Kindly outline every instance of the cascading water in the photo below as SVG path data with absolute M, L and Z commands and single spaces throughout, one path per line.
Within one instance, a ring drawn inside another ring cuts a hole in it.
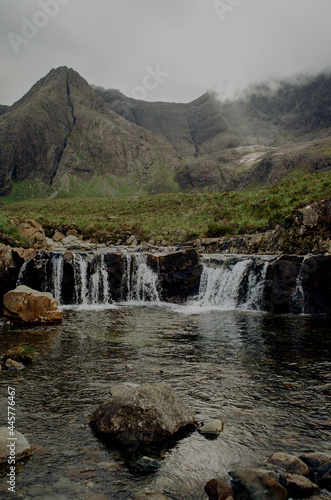
M 216 307 L 225 310 L 239 309 L 246 310 L 257 310 L 261 308 L 267 266 L 267 262 L 257 262 L 255 258 L 249 258 L 241 259 L 229 257 L 225 258 L 218 257 L 204 263 L 198 297 L 190 304 L 202 307 Z
M 296 308 L 298 313 L 301 314 L 305 314 L 305 294 L 303 284 L 304 273 L 305 267 L 305 261 L 310 257 L 305 257 L 302 262 L 301 264 L 300 271 L 297 278 L 296 283 L 295 293 L 294 296 Z
M 62 304 L 62 289 L 63 267 L 64 262 L 62 254 L 55 254 L 52 259 L 51 264 L 52 262 L 52 279 L 53 295 L 58 304 Z
M 142 302 L 160 302 L 158 275 L 148 266 L 146 254 L 131 254 L 127 253 L 125 257 L 126 267 L 123 277 L 123 288 L 125 288 L 126 299 L 127 301 Z

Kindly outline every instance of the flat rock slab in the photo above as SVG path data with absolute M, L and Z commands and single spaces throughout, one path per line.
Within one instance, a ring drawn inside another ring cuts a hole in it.
M 98 433 L 105 435 L 108 439 L 120 442 L 124 445 L 131 442 L 146 443 L 159 442 L 169 439 L 179 432 L 194 430 L 196 426 L 194 414 L 181 400 L 171 386 L 162 383 L 152 384 L 148 383 L 133 387 L 123 384 L 122 389 L 117 385 L 112 399 L 100 405 L 91 416 L 90 423 L 91 427 Z

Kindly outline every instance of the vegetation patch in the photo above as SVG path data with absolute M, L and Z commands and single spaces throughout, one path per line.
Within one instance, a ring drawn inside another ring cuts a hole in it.
M 331 172 L 320 172 L 299 177 L 289 178 L 285 181 L 271 187 L 225 193 L 197 194 L 171 193 L 118 198 L 110 197 L 85 197 L 49 199 L 33 199 L 18 203 L 11 203 L 7 199 L 1 206 L 2 221 L 7 223 L 10 217 L 26 217 L 36 220 L 48 229 L 75 224 L 77 231 L 89 238 L 110 243 L 124 238 L 128 230 L 147 240 L 152 238 L 156 242 L 163 240 L 174 243 L 198 237 L 213 237 L 237 234 L 248 234 L 275 228 L 278 224 L 282 225 L 296 210 L 314 202 L 331 196 Z

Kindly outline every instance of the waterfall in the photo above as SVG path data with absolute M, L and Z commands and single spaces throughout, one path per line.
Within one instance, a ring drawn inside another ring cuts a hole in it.
M 104 255 L 95 255 L 90 265 L 90 272 L 89 269 L 89 265 L 86 256 L 81 254 L 75 254 L 73 261 L 75 284 L 75 292 L 76 304 L 89 305 L 108 304 L 110 300 L 110 293 L 107 270 L 104 258 Z
M 303 284 L 304 272 L 305 266 L 305 262 L 309 257 L 305 256 L 302 262 L 299 273 L 297 277 L 294 298 L 297 311 L 295 311 L 299 314 L 305 314 L 305 294 Z
M 54 254 L 51 261 L 52 265 L 52 281 L 53 295 L 58 304 L 61 304 L 62 296 L 62 289 L 63 267 L 63 254 Z
M 147 258 L 145 254 L 131 254 L 127 253 L 125 257 L 126 263 L 126 268 L 123 277 L 123 288 L 125 291 L 126 299 L 127 301 L 144 302 L 160 302 L 158 275 L 147 265 Z
M 262 303 L 265 278 L 267 266 L 267 262 L 258 262 L 254 257 L 250 258 L 221 258 L 212 260 L 213 262 L 208 261 L 204 263 L 200 284 L 198 297 L 190 305 L 197 305 L 201 307 L 215 307 L 227 310 L 237 309 L 246 310 L 258 310 Z
M 18 278 L 16 284 L 16 286 L 18 286 L 22 284 L 22 281 L 24 277 L 24 275 L 26 271 L 29 261 L 25 261 L 20 269 Z
M 75 254 L 73 260 L 74 275 L 75 291 L 75 296 L 76 304 L 80 304 L 84 305 L 88 304 L 88 281 L 87 276 L 88 264 L 81 254 Z

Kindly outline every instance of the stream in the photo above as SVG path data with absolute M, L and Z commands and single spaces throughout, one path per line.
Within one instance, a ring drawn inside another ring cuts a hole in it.
M 34 363 L 21 372 L 2 371 L 0 379 L 0 426 L 7 423 L 7 385 L 16 388 L 16 429 L 23 433 L 36 450 L 17 477 L 16 493 L 12 498 L 70 500 L 88 499 L 91 494 L 103 494 L 108 499 L 132 499 L 140 492 L 150 490 L 162 492 L 170 498 L 180 500 L 206 499 L 203 487 L 213 476 L 228 482 L 228 471 L 235 469 L 260 465 L 274 451 L 297 453 L 305 451 L 331 451 L 330 390 L 325 385 L 331 383 L 331 352 L 330 319 L 321 317 L 297 316 L 277 316 L 233 307 L 223 310 L 210 301 L 206 305 L 201 297 L 189 305 L 178 306 L 159 302 L 138 302 L 132 293 L 129 302 L 94 305 L 84 304 L 64 307 L 64 321 L 60 326 L 24 327 L 0 323 L 0 353 L 16 345 L 28 345 L 37 349 Z M 149 450 L 148 455 L 160 462 L 160 471 L 151 475 L 138 475 L 131 463 L 147 452 L 136 447 L 119 450 L 106 445 L 94 435 L 88 424 L 89 418 L 96 407 L 109 397 L 109 387 L 120 382 L 165 382 L 171 385 L 195 412 L 199 422 L 209 418 L 221 418 L 225 427 L 217 439 L 208 439 L 196 432 L 185 437 L 170 448 Z M 0 482 L 0 497 L 7 490 L 5 477 Z

